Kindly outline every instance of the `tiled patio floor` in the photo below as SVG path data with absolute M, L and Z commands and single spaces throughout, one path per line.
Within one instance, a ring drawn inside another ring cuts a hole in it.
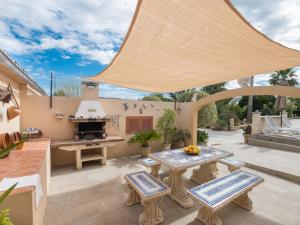
M 46 210 L 44 225 L 138 225 L 138 216 L 142 211 L 141 205 L 137 205 L 129 207 L 125 204 L 127 195 L 125 182 L 123 178 L 125 174 L 143 169 L 145 169 L 135 161 L 137 159 L 123 158 L 108 160 L 108 165 L 105 167 L 101 167 L 97 164 L 89 164 L 84 166 L 82 171 L 75 171 L 73 167 L 66 167 L 53 170 L 50 193 Z M 250 194 L 254 204 L 254 209 L 250 212 L 244 210 L 232 204 L 220 211 L 220 215 L 223 220 L 223 225 L 295 225 L 300 224 L 300 216 L 299 212 L 300 204 L 300 186 L 296 184 L 255 171 L 247 169 L 247 170 L 265 177 L 265 182 L 254 189 Z M 197 213 L 198 205 L 190 209 L 184 209 L 172 201 L 169 197 L 165 197 L 161 204 L 165 217 L 165 222 L 162 224 L 183 225 L 200 225 L 202 223 L 195 219 Z M 187 183 L 190 188 L 196 184 L 188 180 L 191 173 L 190 169 L 186 174 Z M 220 164 L 221 173 L 227 172 L 226 168 Z
M 208 130 L 209 136 L 209 145 L 216 144 L 220 144 L 215 146 L 215 147 L 234 153 L 234 158 L 252 164 L 262 167 L 294 175 L 295 176 L 300 177 L 300 164 L 299 166 L 300 158 L 300 153 L 292 152 L 269 148 L 261 147 L 250 145 L 245 145 L 243 142 L 242 130 L 229 132 L 230 131 L 218 131 Z

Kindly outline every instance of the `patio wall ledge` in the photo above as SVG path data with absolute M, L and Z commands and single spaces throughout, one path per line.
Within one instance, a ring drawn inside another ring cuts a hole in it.
M 16 188 L 11 194 L 1 205 L 0 209 L 4 209 L 9 208 L 12 221 L 14 224 L 25 225 L 41 225 L 43 222 L 45 208 L 47 201 L 47 194 L 49 189 L 50 179 L 50 139 L 37 139 L 35 140 L 31 140 L 23 144 L 22 149 L 12 151 L 9 157 L 0 160 L 0 181 L 4 178 L 21 177 L 36 174 L 40 175 L 43 192 L 42 196 L 37 207 L 35 203 L 35 194 L 34 187 Z

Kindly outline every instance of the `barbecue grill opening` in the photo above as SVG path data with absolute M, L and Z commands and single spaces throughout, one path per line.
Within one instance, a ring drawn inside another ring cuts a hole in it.
M 106 137 L 105 130 L 105 122 L 93 122 L 89 121 L 91 122 L 84 122 L 78 123 L 76 133 L 78 137 L 75 139 L 84 139 L 88 140 L 97 139 L 102 139 Z

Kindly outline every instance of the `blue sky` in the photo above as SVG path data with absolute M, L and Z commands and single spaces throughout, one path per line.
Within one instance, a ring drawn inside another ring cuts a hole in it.
M 79 0 L 75 1 L 69 0 L 60 1 L 46 0 L 33 0 L 29 1 L 17 0 L 0 0 L 0 5 L 5 5 L 5 10 L 0 10 L 0 47 L 12 56 L 28 73 L 41 86 L 47 91 L 49 90 L 50 71 L 54 72 L 57 85 L 63 82 L 79 82 L 81 76 L 94 75 L 102 71 L 109 63 L 117 52 L 126 33 L 135 9 L 136 0 Z M 234 4 L 252 25 L 273 39 L 289 47 L 300 50 L 300 1 L 294 0 L 232 0 Z M 101 84 L 100 95 L 104 97 L 129 98 L 133 99 L 140 98 L 148 93 L 137 91 L 105 84 Z M 267 84 L 269 74 L 256 76 L 256 85 L 262 85 Z M 236 81 L 232 81 L 227 84 L 229 88 L 239 87 Z

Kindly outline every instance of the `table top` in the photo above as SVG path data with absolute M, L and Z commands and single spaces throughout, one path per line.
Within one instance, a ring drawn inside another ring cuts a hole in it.
M 228 157 L 233 156 L 233 154 L 222 150 L 209 147 L 200 147 L 202 152 L 198 155 L 190 155 L 186 153 L 185 153 L 183 149 L 177 149 L 169 151 L 158 152 L 150 154 L 149 157 L 166 166 L 174 170 L 181 170 L 189 168 L 194 166 L 212 162 Z

